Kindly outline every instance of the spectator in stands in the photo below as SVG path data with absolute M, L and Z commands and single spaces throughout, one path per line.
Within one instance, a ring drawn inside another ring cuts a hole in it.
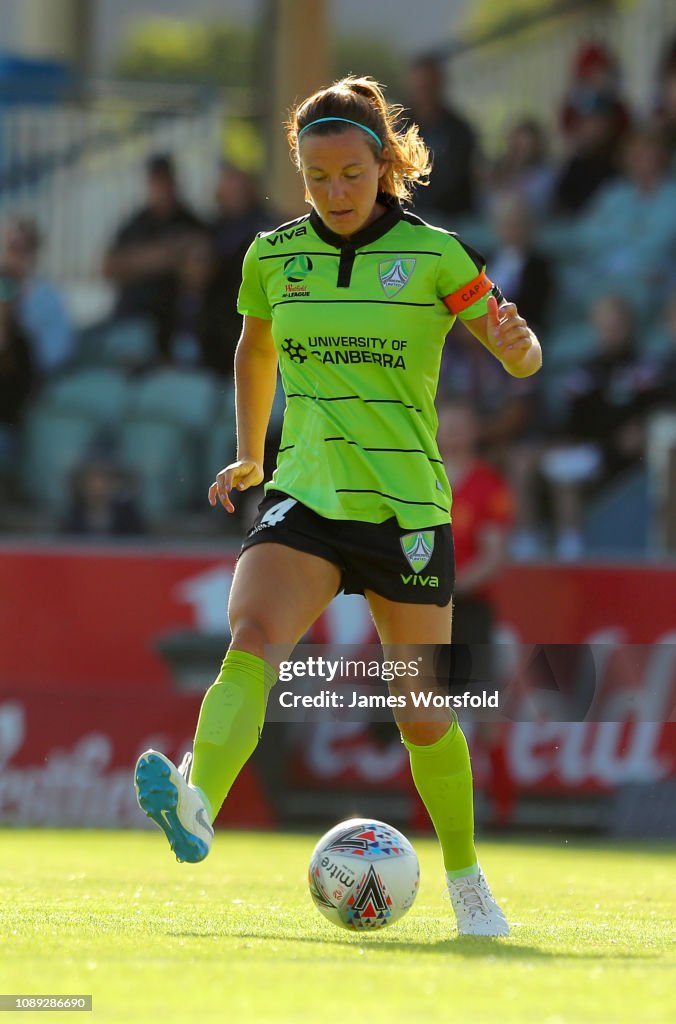
M 71 479 L 71 495 L 70 504 L 62 525 L 62 531 L 71 534 L 94 536 L 126 536 L 144 534 L 146 529 L 135 492 L 135 480 L 132 474 L 109 456 L 95 453 L 76 468 Z
M 72 356 L 74 345 L 74 333 L 68 310 L 62 294 L 55 284 L 37 272 L 37 265 L 41 246 L 41 237 L 35 221 L 27 218 L 14 218 L 8 224 L 5 234 L 2 261 L 18 281 L 19 289 L 17 316 L 29 342 L 35 372 L 44 378 L 60 369 Z
M 660 80 L 656 116 L 656 124 L 663 136 L 668 155 L 668 165 L 672 178 L 676 172 L 676 63 L 666 68 Z
M 478 151 L 476 135 L 469 123 L 459 112 L 444 104 L 444 78 L 441 61 L 436 57 L 426 56 L 416 60 L 410 65 L 408 81 L 409 103 L 412 121 L 418 124 L 423 139 L 432 152 L 433 164 L 429 186 L 417 190 L 415 198 L 415 210 L 420 213 L 432 212 L 446 218 L 472 213 L 476 208 L 475 176 Z
M 489 648 L 493 641 L 494 615 L 491 589 L 505 565 L 509 533 L 513 517 L 513 501 L 507 481 L 493 467 L 478 457 L 479 423 L 471 404 L 463 400 L 442 404 L 439 409 L 438 445 L 453 492 L 452 514 L 456 572 L 453 606 L 453 644 L 478 645 L 477 657 L 493 675 Z M 515 791 L 504 753 L 501 727 L 496 723 L 479 722 L 477 732 L 486 747 L 490 769 L 488 786 L 493 805 L 493 823 L 499 825 L 507 825 L 512 817 Z
M 539 389 L 532 379 L 507 376 L 499 363 L 484 349 L 472 344 L 471 336 L 462 325 L 455 324 L 443 350 L 439 392 L 440 399 L 466 399 L 476 411 L 480 425 L 480 441 L 482 450 L 495 464 L 503 466 L 511 447 L 541 436 Z
M 438 412 L 439 420 L 438 443 L 452 490 L 453 498 L 452 518 L 453 522 L 456 570 L 453 622 L 454 643 L 490 643 L 493 618 L 490 596 L 490 586 L 500 573 L 506 558 L 508 537 L 513 517 L 513 500 L 507 480 L 486 461 L 479 457 L 480 422 L 470 402 L 458 399 L 441 403 Z
M 624 297 L 609 294 L 597 299 L 592 314 L 598 350 L 587 362 L 570 372 L 564 384 L 567 401 L 567 415 L 560 435 L 543 458 L 543 474 L 552 486 L 556 531 L 556 555 L 563 560 L 575 560 L 584 553 L 582 532 L 582 494 L 592 484 L 609 482 L 620 472 L 636 464 L 644 452 L 644 421 L 646 414 L 659 400 L 659 377 L 654 365 L 638 355 L 635 340 L 636 325 L 632 308 Z
M 473 391 L 482 420 L 481 436 L 486 452 L 502 469 L 509 481 L 515 498 L 515 528 L 512 540 L 512 555 L 520 560 L 539 556 L 537 493 L 536 480 L 543 447 L 546 419 L 538 384 L 535 380 L 508 380 L 496 373 L 483 354 L 467 352 L 465 358 L 474 358 L 476 369 Z M 533 240 L 534 233 L 533 218 L 524 198 L 517 194 L 503 194 L 495 201 L 494 210 L 499 248 L 490 255 L 490 264 L 494 277 L 503 291 L 538 332 L 545 330 L 553 296 L 553 273 L 550 260 L 538 250 Z M 449 373 L 457 380 L 458 367 L 454 360 L 449 362 Z
M 517 306 L 519 310 L 537 333 L 546 326 L 547 313 L 552 297 L 552 270 L 550 260 L 537 249 L 534 239 L 534 228 L 533 219 L 525 197 L 519 193 L 503 193 L 496 200 L 494 206 L 495 225 L 499 246 L 490 256 L 490 265 L 494 279 L 500 283 L 500 288 Z
M 564 161 L 554 188 L 554 209 L 560 215 L 583 213 L 599 189 L 619 174 L 619 138 L 614 104 L 606 95 L 592 93 L 578 109 L 569 135 L 569 155 Z
M 233 325 L 217 280 L 217 268 L 212 248 L 206 236 L 197 236 L 185 243 L 177 269 L 176 280 L 170 304 L 162 321 L 159 333 L 159 350 L 164 361 L 172 365 L 204 366 L 232 378 L 234 353 L 241 325 Z
M 20 323 L 19 317 L 20 281 L 7 267 L 0 267 L 0 465 L 11 467 L 17 455 L 18 437 L 18 428 L 27 401 L 34 383 L 34 373 L 29 340 Z
M 150 158 L 146 165 L 146 202 L 119 229 L 104 259 L 103 273 L 119 289 L 114 314 L 117 319 L 140 318 L 151 320 L 159 331 L 166 330 L 166 317 L 175 291 L 178 265 L 182 259 L 185 241 L 205 232 L 205 226 L 181 196 L 172 159 L 169 155 L 159 154 Z
M 513 125 L 507 137 L 505 150 L 494 166 L 490 179 L 489 205 L 492 209 L 492 198 L 498 198 L 504 193 L 517 193 L 537 217 L 549 214 L 556 177 L 556 170 L 548 158 L 545 132 L 541 124 L 535 119 L 524 119 Z
M 629 127 L 631 120 L 629 108 L 621 93 L 621 77 L 619 65 L 616 58 L 602 42 L 587 42 L 582 44 L 574 58 L 570 85 L 563 102 L 560 114 L 560 121 L 563 132 L 570 137 L 575 136 L 581 121 L 589 110 L 594 109 L 600 98 L 610 110 L 614 124 L 615 142 L 619 140 Z
M 212 357 L 208 364 L 232 372 L 234 349 L 241 330 L 241 319 L 236 311 L 237 299 L 241 278 L 243 257 L 250 243 L 258 232 L 274 227 L 279 221 L 278 215 L 267 207 L 261 197 L 258 181 L 254 176 L 229 163 L 224 163 L 220 169 L 215 191 L 216 215 L 210 225 L 215 261 L 215 284 L 223 314 L 221 328 L 223 332 L 222 351 L 218 360 Z
M 601 291 L 617 291 L 629 297 L 641 314 L 650 316 L 661 299 L 676 269 L 676 182 L 668 176 L 666 148 L 660 133 L 652 127 L 633 131 L 627 141 L 624 153 L 625 172 L 619 180 L 604 187 L 586 216 L 573 228 L 570 250 L 577 264 L 568 276 L 574 302 Z
M 657 373 L 659 378 L 660 404 L 676 412 L 676 288 L 668 296 L 661 321 L 662 333 L 669 346 L 662 357 L 657 362 Z
M 463 399 L 469 401 L 479 417 L 479 439 L 482 453 L 508 477 L 515 499 L 515 528 L 512 540 L 512 556 L 522 561 L 540 556 L 536 494 L 537 473 L 548 428 L 548 418 L 539 384 L 534 378 L 517 379 L 506 375 L 499 364 L 484 350 L 472 344 L 471 338 L 462 325 L 456 324 L 448 337 L 443 353 L 439 391 L 440 399 Z M 503 282 L 494 274 L 501 287 Z

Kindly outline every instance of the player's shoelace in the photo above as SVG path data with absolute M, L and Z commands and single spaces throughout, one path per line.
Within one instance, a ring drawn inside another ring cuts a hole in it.
M 462 905 L 463 909 L 472 914 L 479 914 L 489 918 L 492 909 L 487 902 L 489 894 L 485 892 L 479 881 L 479 876 L 472 876 L 470 880 L 463 879 L 455 880 L 453 894 L 448 887 L 444 893 L 444 898 L 453 902 L 454 897 Z M 465 883 L 458 886 L 458 882 Z
M 490 911 L 482 893 L 475 888 L 469 889 L 459 891 L 459 899 L 462 903 L 464 908 L 470 912 L 478 912 L 487 915 Z

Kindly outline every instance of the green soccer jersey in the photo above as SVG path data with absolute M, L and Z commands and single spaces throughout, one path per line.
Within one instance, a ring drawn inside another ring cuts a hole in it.
M 487 295 L 498 292 L 486 276 L 483 258 L 451 233 L 429 225 L 405 211 L 389 197 L 378 196 L 389 206 L 383 215 L 347 241 L 327 228 L 315 211 L 273 231 L 258 235 L 245 256 L 238 306 L 239 313 L 270 320 L 287 403 L 277 465 L 267 489 L 280 489 L 326 518 L 378 523 L 394 516 L 403 528 L 417 529 L 449 522 L 451 491 L 436 442 L 438 422 L 434 405 L 444 340 L 456 316 L 469 320 L 487 313 Z

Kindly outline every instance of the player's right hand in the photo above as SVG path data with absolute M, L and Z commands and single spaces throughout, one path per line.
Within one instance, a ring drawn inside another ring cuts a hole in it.
M 245 459 L 240 459 L 224 468 L 217 474 L 216 479 L 209 488 L 209 502 L 214 507 L 219 499 L 226 512 L 234 512 L 235 508 L 229 496 L 229 492 L 234 488 L 239 491 L 243 491 L 262 482 L 264 478 L 263 466 L 256 461 Z

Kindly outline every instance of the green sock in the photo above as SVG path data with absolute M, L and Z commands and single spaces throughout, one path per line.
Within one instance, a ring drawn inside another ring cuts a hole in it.
M 276 679 L 276 671 L 262 659 L 250 653 L 232 649 L 227 652 L 218 678 L 206 693 L 201 708 L 195 736 L 190 783 L 201 790 L 209 802 L 214 820 L 238 774 L 257 746 L 263 726 L 268 694 Z
M 433 824 L 441 845 L 445 868 L 450 878 L 478 873 L 473 837 L 474 828 L 472 775 L 468 747 L 458 722 L 454 719 L 447 733 L 435 743 L 427 746 L 415 745 L 403 739 L 410 753 L 411 770 L 414 782 Z

